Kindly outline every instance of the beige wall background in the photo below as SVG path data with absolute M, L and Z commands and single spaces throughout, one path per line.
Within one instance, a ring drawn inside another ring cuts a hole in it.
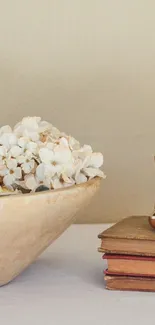
M 155 168 L 153 158 L 155 150 L 155 2 L 142 0 L 114 0 L 110 1 L 104 0 L 26 0 L 0 1 L 0 124 L 14 123 L 25 115 L 38 115 L 50 121 L 59 128 L 75 136 L 83 143 L 91 143 L 95 151 L 103 151 L 105 158 L 104 168 L 107 178 L 102 184 L 102 188 L 88 209 L 78 216 L 78 222 L 108 222 L 116 220 L 131 214 L 143 214 L 152 212 L 155 199 Z

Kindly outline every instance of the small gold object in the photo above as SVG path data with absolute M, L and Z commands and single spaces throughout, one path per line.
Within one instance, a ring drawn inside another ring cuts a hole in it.
M 153 215 L 149 217 L 149 223 L 151 226 L 151 227 L 155 229 L 155 212 Z

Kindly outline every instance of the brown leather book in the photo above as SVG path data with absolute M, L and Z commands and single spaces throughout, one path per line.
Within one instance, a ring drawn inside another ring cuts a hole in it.
M 104 280 L 105 278 L 106 285 L 106 289 L 113 290 L 118 290 L 137 291 L 151 291 L 149 292 L 155 291 L 155 278 L 147 277 L 140 277 L 126 276 L 122 276 L 112 275 L 114 276 L 109 275 L 105 275 Z
M 102 259 L 106 259 L 108 264 L 108 270 L 104 272 L 107 274 L 113 275 L 125 275 L 142 276 L 146 276 L 155 277 L 155 257 L 134 256 L 126 255 L 113 255 L 105 254 Z
M 155 256 L 155 231 L 150 225 L 148 221 L 148 216 L 133 216 L 122 220 L 108 229 L 104 231 L 98 236 L 101 240 L 101 246 L 99 249 L 100 252 L 115 254 L 136 255 L 147 256 Z

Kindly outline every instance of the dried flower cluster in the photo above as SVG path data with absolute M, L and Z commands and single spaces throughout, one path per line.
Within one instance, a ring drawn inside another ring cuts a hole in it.
M 13 194 L 21 192 L 25 193 L 48 189 L 56 189 L 85 182 L 90 179 L 96 176 L 104 177 L 103 172 L 99 169 L 103 163 L 103 155 L 100 153 L 94 153 L 89 145 L 80 146 L 79 142 L 72 137 L 61 132 L 51 124 L 45 121 L 42 121 L 40 117 L 24 117 L 13 129 L 7 125 L 0 128 L 0 195 L 5 194 L 9 192 Z

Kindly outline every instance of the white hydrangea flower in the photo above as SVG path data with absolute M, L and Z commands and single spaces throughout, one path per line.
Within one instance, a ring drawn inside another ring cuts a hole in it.
M 81 175 L 81 171 L 85 176 L 87 176 L 90 178 L 97 177 L 95 176 L 103 177 L 105 177 L 104 176 L 103 172 L 98 168 L 101 167 L 103 163 L 103 155 L 100 153 L 93 153 L 91 152 L 88 156 L 88 153 L 84 159 L 85 160 L 80 159 L 78 164 L 77 165 L 75 177 L 76 182 L 80 182 L 80 179 L 84 179 L 85 178 Z M 80 178 L 79 176 L 80 173 Z
M 31 152 L 31 153 L 35 155 L 36 154 L 38 153 L 38 147 L 37 143 L 36 143 L 33 141 L 29 141 L 27 144 L 26 149 Z
M 20 164 L 22 169 L 26 175 L 27 174 L 28 174 L 33 170 L 35 166 L 35 162 L 33 158 L 33 156 L 31 152 L 27 150 L 24 154 L 17 157 L 17 161 L 19 165 Z
M 59 140 L 59 145 L 63 148 L 69 148 L 69 144 L 67 138 L 63 137 L 62 136 Z
M 73 151 L 74 150 L 79 150 L 80 149 L 80 145 L 79 141 L 78 141 L 73 137 L 69 136 L 68 142 L 71 150 Z
M 55 161 L 61 164 L 67 164 L 73 161 L 72 154 L 69 148 L 67 147 L 62 147 L 62 145 L 58 145 L 54 148 L 53 152 Z
M 14 182 L 22 177 L 22 172 L 20 167 L 17 167 L 17 163 L 16 159 L 12 158 L 6 160 L 6 167 L 1 170 L 0 171 L 0 176 L 3 176 L 3 182 L 6 187 L 7 187 L 11 186 Z
M 63 182 L 64 183 L 71 185 L 75 184 L 75 182 L 72 177 L 68 177 L 68 175 L 64 172 L 62 172 L 61 177 L 61 179 Z
M 24 179 L 25 180 L 25 184 L 27 188 L 33 191 L 39 186 L 39 183 L 34 175 L 35 174 L 28 174 L 30 175 L 26 175 Z
M 84 168 L 88 167 L 88 163 L 89 157 L 88 155 L 87 158 L 86 156 L 84 160 L 83 160 L 79 158 L 76 160 L 75 165 L 75 179 L 79 178 L 78 177 L 78 175 Z
M 15 135 L 16 133 L 18 137 L 22 136 L 23 137 L 28 137 L 30 140 L 35 141 L 39 141 L 41 134 L 49 135 L 51 131 L 52 136 L 55 136 L 55 134 L 60 134 L 60 131 L 53 127 L 52 124 L 49 123 L 45 121 L 41 121 L 41 118 L 39 117 L 25 117 L 27 118 L 23 118 L 21 122 L 16 125 L 14 129 Z
M 74 176 L 76 172 L 76 168 L 77 168 L 74 161 L 72 161 L 67 164 L 63 165 L 62 170 L 63 173 L 67 175 L 67 177 L 72 178 L 74 177 L 72 176 Z
M 100 153 L 91 153 L 87 162 L 87 166 L 90 167 L 88 166 L 95 168 L 100 168 L 102 166 L 103 162 L 103 155 Z
M 73 156 L 76 158 L 84 159 L 92 154 L 92 150 L 91 146 L 87 145 L 85 145 L 78 150 L 73 151 Z
M 26 152 L 28 149 L 32 154 L 36 155 L 38 152 L 38 147 L 39 149 L 38 143 L 34 142 L 35 141 L 30 141 L 28 137 L 20 137 L 18 140 L 18 144 L 22 149 L 22 150 Z
M 46 133 L 45 134 L 50 132 L 50 130 L 51 132 L 53 128 L 52 124 L 46 121 L 40 121 L 38 124 L 38 129 L 39 133 L 44 133 L 42 134 Z M 56 128 L 55 129 L 58 131 Z
M 0 156 L 3 157 L 7 157 L 8 151 L 5 146 L 1 145 L 0 148 Z
M 55 169 L 54 171 L 52 165 L 48 164 L 41 163 L 36 169 L 36 177 L 38 181 L 42 183 L 46 186 L 50 188 L 51 186 L 52 179 L 56 173 Z
M 8 156 L 8 151 L 5 146 L 1 145 L 0 148 L 0 162 L 1 160 L 4 165 L 5 161 L 5 160 Z
M 31 117 L 27 116 L 29 117 L 24 117 L 22 120 L 22 124 L 25 128 L 35 130 L 33 129 L 37 130 L 38 129 L 38 125 L 40 122 L 41 121 L 41 117 L 35 117 L 37 116 Z
M 100 153 L 93 152 L 91 146 L 85 145 L 81 147 L 79 142 L 76 139 L 61 132 L 50 123 L 46 121 L 42 121 L 40 117 L 24 117 L 22 121 L 15 125 L 13 131 L 10 126 L 6 125 L 0 128 L 0 171 L 1 181 L 7 188 L 12 190 L 11 185 L 15 182 L 23 188 L 33 191 L 41 184 L 47 186 L 48 188 L 55 189 L 73 185 L 83 183 L 92 178 L 97 176 L 101 177 L 105 177 L 103 173 L 100 169 L 103 163 L 103 155 Z
M 38 141 L 39 139 L 39 133 L 36 131 L 24 129 L 23 134 L 24 137 L 28 137 L 30 139 L 28 140 L 34 141 Z
M 14 128 L 14 133 L 19 137 L 28 137 L 30 140 L 35 141 L 39 140 L 38 123 L 40 122 L 41 118 L 39 117 L 25 117 L 27 118 L 23 118 L 21 122 L 17 124 L 16 125 Z
M 4 146 L 5 148 L 9 150 L 12 146 L 17 144 L 17 138 L 15 134 L 11 133 L 3 133 L 0 137 L 0 144 Z
M 59 139 L 60 138 L 62 134 L 61 133 L 56 127 L 52 126 L 51 125 L 51 129 L 45 132 L 48 133 L 48 139 L 52 141 L 53 142 L 57 139 Z
M 46 165 L 43 163 L 41 163 L 41 164 L 37 166 L 36 171 L 36 176 L 38 180 L 38 181 L 43 182 L 45 178 L 45 173 Z
M 12 146 L 12 147 L 9 152 L 11 156 L 15 158 L 22 154 L 23 152 L 22 148 L 16 145 Z
M 55 144 L 50 142 L 49 141 L 46 145 L 46 149 L 47 147 L 48 149 L 53 151 L 55 147 Z M 42 144 L 42 146 L 40 146 L 40 150 L 42 148 L 45 148 L 45 144 Z
M 53 174 L 53 177 L 56 173 L 60 174 L 64 167 L 64 165 L 70 162 L 72 157 L 69 149 L 63 150 L 61 152 L 60 148 L 56 148 L 55 150 L 51 150 L 47 148 L 41 148 L 39 151 L 39 156 L 42 162 L 43 163 L 48 166 L 48 171 L 49 169 L 52 176 Z
M 75 180 L 76 184 L 85 183 L 87 181 L 87 177 L 81 172 L 77 173 L 75 176 Z
M 6 126 L 2 126 L 0 129 L 0 135 L 4 134 L 5 133 L 12 133 L 12 128 L 8 125 L 4 125 Z
M 91 179 L 97 176 L 100 177 L 105 178 L 105 176 L 103 172 L 99 169 L 97 168 L 88 167 L 83 169 L 83 173 Z
M 63 185 L 63 184 L 58 177 L 53 177 L 51 180 L 51 184 L 53 189 L 57 189 L 65 187 Z
M 1 170 L 5 169 L 6 165 L 6 160 L 11 158 L 11 156 L 10 151 L 9 153 L 5 146 L 0 146 L 0 170 Z
M 53 151 L 48 148 L 41 148 L 39 151 L 39 156 L 42 162 L 46 164 L 48 164 L 52 163 L 52 160 L 54 155 Z

